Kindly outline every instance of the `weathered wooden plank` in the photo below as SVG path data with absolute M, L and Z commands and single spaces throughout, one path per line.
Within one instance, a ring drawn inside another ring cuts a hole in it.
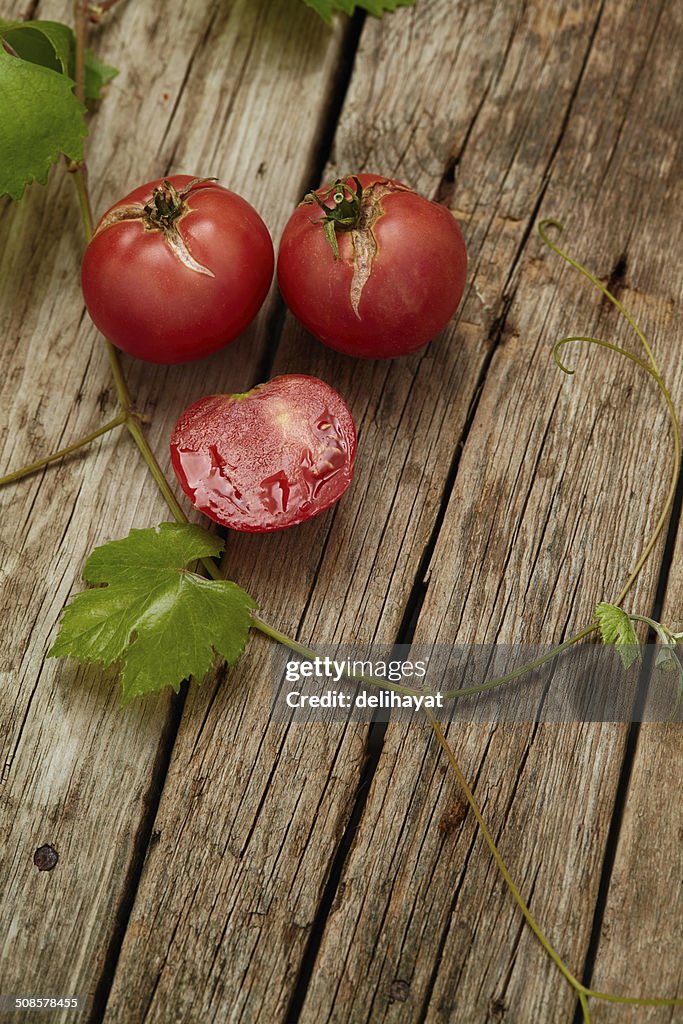
M 120 711 L 113 676 L 44 660 L 61 609 L 72 589 L 80 589 L 81 566 L 93 545 L 169 517 L 130 441 L 111 434 L 83 455 L 2 492 L 3 601 L 2 802 L 0 817 L 4 864 L 0 924 L 3 993 L 53 992 L 93 994 L 137 863 L 139 841 L 163 773 L 171 719 L 167 697 Z M 96 33 L 100 55 L 123 69 L 93 122 L 89 162 L 95 209 L 100 211 L 133 185 L 174 169 L 216 174 L 256 204 L 276 233 L 315 163 L 320 121 L 324 119 L 344 46 L 343 30 L 326 31 L 312 12 L 285 2 L 200 3 L 178 0 L 165 6 L 163 19 L 149 4 L 121 4 Z M 0 463 L 11 469 L 84 434 L 113 414 L 114 400 L 105 353 L 83 312 L 78 280 L 81 232 L 71 184 L 58 168 L 47 191 L 35 186 L 20 204 L 0 207 L 0 282 L 3 340 L 3 407 L 7 410 Z M 181 407 L 208 390 L 240 390 L 252 383 L 264 356 L 271 304 L 241 342 L 202 363 L 167 370 L 123 359 L 140 410 L 154 414 L 149 434 L 166 464 L 168 435 Z M 267 139 L 284 146 L 285 122 L 298 147 L 285 180 L 276 167 L 260 168 Z M 193 102 L 225 107 L 220 132 L 202 109 L 193 109 L 183 97 L 193 72 L 203 85 Z M 52 842 L 61 859 L 53 872 L 39 873 L 32 861 L 35 848 Z M 42 2 L 35 16 L 65 18 L 64 4 Z M 239 125 L 251 124 L 249 139 L 237 138 L 230 101 L 239 112 Z M 290 79 L 275 86 L 283 62 L 289 67 Z M 195 133 L 204 124 L 205 147 Z M 227 58 L 233 70 L 221 72 Z M 302 96 L 299 81 L 310 85 Z
M 513 273 L 579 78 L 594 22 L 566 6 L 551 15 L 539 3 L 528 12 L 477 5 L 434 4 L 365 26 L 347 105 L 335 141 L 333 170 L 374 169 L 406 177 L 428 194 L 448 194 L 448 182 L 441 180 L 450 155 L 459 162 L 456 201 L 466 220 L 474 281 L 457 328 L 418 356 L 387 366 L 353 364 L 313 347 L 290 323 L 275 367 L 318 373 L 335 383 L 349 400 L 362 430 L 357 485 L 334 514 L 334 527 L 320 560 L 319 523 L 280 538 L 243 538 L 231 545 L 226 568 L 262 600 L 268 618 L 303 638 L 394 638 L 438 508 L 467 408 Z M 332 857 L 348 814 L 362 755 L 358 729 L 267 727 L 269 688 L 267 653 L 256 651 L 209 706 L 199 692 L 189 698 L 156 823 L 161 838 L 149 852 L 107 1011 L 107 1020 L 126 1020 L 127 1006 L 144 1004 L 149 1021 L 213 1016 L 232 1020 L 283 1019 Z M 325 941 L 304 1019 L 367 1020 L 387 1010 L 387 991 L 373 1004 L 375 933 L 361 949 L 345 939 L 335 925 L 346 914 L 382 925 L 387 863 L 400 872 L 387 852 L 412 843 L 420 804 L 436 755 L 410 731 L 393 779 L 402 779 L 400 793 L 387 793 L 385 831 L 373 847 L 371 815 L 365 818 L 356 852 Z M 512 429 L 521 423 L 520 451 L 540 446 L 542 436 L 528 441 L 540 398 L 530 403 L 528 386 L 516 411 L 505 411 Z M 542 265 L 533 273 L 541 321 L 552 298 L 551 272 Z M 505 335 L 507 374 L 515 356 L 523 379 L 530 362 L 512 331 Z M 424 902 L 450 903 L 451 868 L 446 866 Z M 453 579 L 451 527 L 445 548 L 434 561 Z M 419 927 L 422 919 L 403 889 L 400 913 Z M 391 778 L 392 751 L 381 763 L 375 793 Z M 595 304 L 583 293 L 574 308 L 595 318 Z M 439 945 L 425 940 L 424 954 L 433 968 Z M 530 535 L 540 503 L 537 499 L 523 522 Z M 468 486 L 457 494 L 461 516 L 471 499 Z M 391 1007 L 411 1020 L 415 1001 Z M 428 613 L 435 630 L 444 612 L 440 604 Z M 546 637 L 565 621 L 556 608 Z M 471 576 L 479 561 L 460 548 Z M 425 133 L 424 123 L 435 110 L 438 127 Z M 501 544 L 498 562 L 489 571 L 497 574 L 508 546 Z M 457 64 L 436 57 L 458 51 Z M 561 53 L 563 61 L 547 63 L 550 52 Z M 603 804 L 603 829 L 610 817 L 607 803 Z M 370 985 L 361 979 L 370 966 Z M 596 757 L 604 754 L 595 737 Z
M 576 354 L 583 374 L 568 384 L 549 363 L 549 344 L 572 330 L 637 345 L 623 324 L 574 276 L 529 241 L 502 338 L 490 368 L 429 571 L 429 587 L 416 638 L 426 641 L 549 641 L 589 620 L 596 600 L 615 595 L 654 521 L 663 498 L 667 471 L 643 470 L 643 450 L 636 444 L 625 449 L 622 437 L 643 434 L 648 466 L 665 463 L 669 443 L 665 416 L 646 380 L 598 352 Z M 523 924 L 470 819 L 446 836 L 439 824 L 458 791 L 437 755 L 428 729 L 391 727 L 318 956 L 301 1019 L 309 1021 L 396 1021 L 573 1020 L 575 999 Z M 680 92 L 680 71 L 675 56 L 682 29 L 676 4 L 632 9 L 617 3 L 605 5 L 547 185 L 543 182 L 541 212 L 566 219 L 573 249 L 606 280 L 624 253 L 627 263 L 625 300 L 655 340 L 679 401 L 683 388 L 672 302 L 681 294 L 681 269 L 668 255 L 680 247 L 680 228 L 673 224 L 680 180 L 677 144 L 681 126 L 668 98 Z M 522 891 L 561 954 L 580 972 L 589 936 L 626 733 L 625 726 L 497 726 L 450 730 L 453 744 Z M 612 959 L 629 991 L 655 974 L 674 987 L 679 973 L 675 928 L 670 929 L 666 970 L 657 970 L 662 948 L 629 946 L 627 935 L 614 934 Z M 565 60 L 577 31 L 561 31 L 562 15 L 540 4 L 526 7 L 510 51 L 552 52 Z M 493 137 L 492 114 L 485 102 L 458 166 L 458 206 L 467 205 L 478 186 L 477 146 L 481 137 Z M 628 601 L 632 607 L 649 609 L 659 568 L 654 556 Z M 553 125 L 548 119 L 544 130 L 521 144 L 510 175 L 523 171 L 525 156 Z M 680 857 L 668 842 L 669 857 L 660 885 L 676 886 Z M 547 69 L 538 73 L 540 94 L 548 94 Z M 648 962 L 633 972 L 629 966 L 640 953 Z M 610 1020 L 627 1019 L 622 1008 L 612 1008 Z M 619 50 L 618 86 L 611 74 Z M 633 931 L 640 918 L 631 906 Z

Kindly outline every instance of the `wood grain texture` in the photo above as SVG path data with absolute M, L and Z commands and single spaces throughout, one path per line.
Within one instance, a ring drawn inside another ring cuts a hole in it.
M 194 367 L 154 368 L 125 361 L 132 388 L 165 466 L 166 437 L 180 407 L 210 391 L 242 389 L 269 371 L 316 373 L 341 390 L 360 429 L 355 486 L 332 512 L 280 536 L 230 539 L 224 569 L 259 600 L 266 620 L 306 641 L 393 641 L 408 630 L 415 600 L 424 597 L 416 632 L 422 641 L 551 641 L 590 618 L 595 601 L 615 594 L 657 515 L 665 485 L 666 419 L 646 381 L 604 352 L 574 352 L 580 372 L 568 381 L 550 364 L 550 343 L 576 328 L 631 344 L 627 330 L 591 289 L 540 246 L 532 229 L 539 212 L 566 220 L 568 245 L 605 280 L 625 261 L 614 285 L 674 370 L 675 395 L 683 393 L 675 311 L 683 290 L 680 267 L 680 112 L 670 98 L 681 93 L 675 41 L 683 36 L 677 4 L 628 5 L 625 1 L 503 4 L 425 0 L 380 21 L 366 19 L 325 175 L 365 170 L 390 173 L 454 208 L 467 235 L 471 273 L 459 320 L 422 353 L 391 363 L 358 363 L 326 351 L 287 318 L 273 358 L 280 310 L 275 295 L 242 342 Z M 179 725 L 166 699 L 119 712 L 110 677 L 41 661 L 91 545 L 164 518 L 163 509 L 126 438 L 108 437 L 87 454 L 2 494 L 6 636 L 1 829 L 7 878 L 0 914 L 0 991 L 30 985 L 100 993 L 95 1018 L 110 1021 L 328 1021 L 572 1022 L 574 1001 L 520 918 L 470 818 L 442 827 L 459 794 L 427 726 L 391 725 L 379 754 L 367 726 L 311 724 L 286 727 L 269 722 L 272 648 L 257 636 L 239 667 L 191 689 Z M 169 170 L 215 174 L 258 206 L 275 236 L 321 160 L 353 39 L 340 23 L 331 34 L 298 0 L 170 1 L 164 20 L 146 2 L 122 3 L 94 37 L 100 55 L 124 69 L 93 122 L 91 177 L 99 211 L 135 183 Z M 626 742 L 625 726 L 501 726 L 453 726 L 450 738 L 518 882 L 559 951 L 579 974 L 588 948 Z M 49 194 L 35 188 L 19 207 L 0 206 L 0 234 L 13 238 L 0 257 L 6 404 L 14 403 L 1 461 L 13 466 L 89 430 L 114 410 L 105 359 L 81 310 L 75 274 L 80 238 L 72 196 L 55 173 Z M 680 981 L 680 904 L 671 899 L 680 868 L 677 731 L 647 728 L 639 737 L 593 975 L 601 987 L 671 995 Z M 661 561 L 661 544 L 631 597 L 633 609 L 650 610 Z M 627 1011 L 594 1007 L 598 1021 L 675 1021 L 672 1011 Z M 672 823 L 658 843 L 650 795 L 656 770 Z M 30 861 L 35 847 L 48 840 L 60 850 L 57 869 L 39 873 Z M 43 0 L 37 14 L 64 18 L 63 5 Z

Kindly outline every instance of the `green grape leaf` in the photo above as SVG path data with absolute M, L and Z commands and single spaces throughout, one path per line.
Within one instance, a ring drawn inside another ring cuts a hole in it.
M 0 34 L 20 58 L 65 75 L 73 80 L 75 76 L 75 38 L 73 30 L 67 25 L 57 22 L 39 20 L 24 22 L 7 22 L 0 19 Z M 103 87 L 119 73 L 116 69 L 105 64 L 88 49 L 85 54 L 85 95 L 88 100 L 101 100 Z
M 604 644 L 615 644 L 625 670 L 629 668 L 634 662 L 641 660 L 641 653 L 640 644 L 631 620 L 627 614 L 619 607 L 605 602 L 598 604 L 595 613 L 601 638 Z
M 86 562 L 83 579 L 98 586 L 75 596 L 64 610 L 60 631 L 47 656 L 68 656 L 106 666 L 120 662 L 123 703 L 170 686 L 178 693 L 182 680 L 191 676 L 201 682 L 219 654 L 230 664 L 236 663 L 247 641 L 255 601 L 233 582 L 210 580 L 186 568 L 201 558 L 219 556 L 225 543 L 197 525 L 163 523 L 156 529 L 132 529 L 128 537 L 96 548 Z
M 63 154 L 73 160 L 81 160 L 83 156 L 83 140 L 87 132 L 84 116 L 85 110 L 73 94 L 73 83 L 66 75 L 9 55 L 0 44 L 0 195 L 7 193 L 14 199 L 20 199 L 26 185 L 35 180 L 45 183 L 50 166 Z
M 59 73 L 69 74 L 73 58 L 74 42 L 73 31 L 66 25 L 47 21 L 7 22 L 0 19 L 0 34 L 21 59 L 43 66 Z
M 391 12 L 402 6 L 412 6 L 417 0 L 304 0 L 304 2 L 321 16 L 327 24 L 331 24 L 332 16 L 335 12 L 341 12 L 351 16 L 356 8 L 360 8 L 375 16 L 379 17 L 386 12 Z

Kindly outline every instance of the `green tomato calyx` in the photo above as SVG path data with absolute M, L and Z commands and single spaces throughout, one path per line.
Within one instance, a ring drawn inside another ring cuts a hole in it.
M 153 189 L 152 198 L 143 208 L 147 228 L 156 228 L 168 231 L 187 210 L 185 199 L 195 186 L 218 180 L 214 178 L 196 178 L 187 183 L 182 190 L 178 191 L 168 178 L 163 180 L 161 185 Z
M 307 193 L 303 201 L 304 204 L 316 203 L 325 215 L 319 220 L 312 222 L 321 224 L 336 261 L 339 257 L 339 253 L 336 230 L 353 231 L 359 227 L 362 213 L 361 202 L 363 195 L 363 188 L 357 176 L 351 176 L 348 180 L 338 179 L 329 187 Z M 353 182 L 353 188 L 349 181 Z

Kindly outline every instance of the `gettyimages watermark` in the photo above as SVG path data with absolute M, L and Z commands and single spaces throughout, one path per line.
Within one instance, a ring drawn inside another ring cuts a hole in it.
M 340 721 L 423 721 L 426 710 L 442 721 L 454 720 L 482 722 L 683 722 L 683 678 L 661 659 L 661 647 L 642 646 L 641 657 L 626 669 L 616 648 L 587 642 L 553 657 L 553 648 L 536 645 L 422 645 L 322 646 L 309 658 L 279 647 L 272 650 L 272 719 L 283 722 Z

